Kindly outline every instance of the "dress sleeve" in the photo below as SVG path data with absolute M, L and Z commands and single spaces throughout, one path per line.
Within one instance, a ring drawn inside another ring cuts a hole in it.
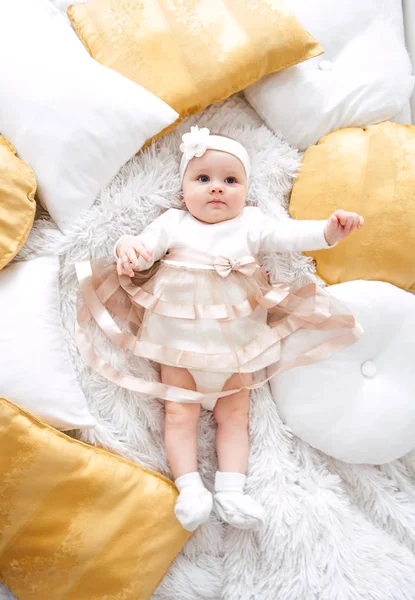
M 285 218 L 280 221 L 275 221 L 274 219 L 262 214 L 260 219 L 256 219 L 253 235 L 257 237 L 257 241 L 259 252 L 282 252 L 309 251 L 330 248 L 325 238 L 324 231 L 328 220 L 297 220 L 289 218 Z
M 158 260 L 164 256 L 169 248 L 171 235 L 175 230 L 177 218 L 177 210 L 169 209 L 145 228 L 137 237 L 144 242 L 147 247 L 152 250 L 152 257 L 150 263 L 141 257 L 138 257 L 139 265 L 139 271 L 148 269 Z M 114 247 L 114 255 L 117 260 L 116 249 L 119 243 L 124 236 L 121 236 L 117 241 Z

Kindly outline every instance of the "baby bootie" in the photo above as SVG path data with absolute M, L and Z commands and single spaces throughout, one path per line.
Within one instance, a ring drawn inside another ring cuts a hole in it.
M 184 475 L 175 480 L 175 484 L 179 492 L 174 511 L 177 518 L 186 531 L 193 531 L 198 528 L 201 524 L 207 521 L 212 510 L 213 503 L 212 494 L 206 489 L 198 472 L 192 472 Z
M 215 479 L 215 489 L 214 494 L 215 508 L 220 518 L 224 521 L 237 528 L 244 529 L 251 529 L 259 527 L 264 521 L 264 510 L 261 504 L 250 496 L 243 493 L 246 477 L 244 474 L 229 472 L 223 472 L 217 471 Z

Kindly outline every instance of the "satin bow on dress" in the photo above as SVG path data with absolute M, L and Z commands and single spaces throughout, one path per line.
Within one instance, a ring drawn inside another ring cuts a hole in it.
M 247 276 L 252 276 L 256 269 L 257 265 L 255 258 L 253 256 L 249 256 L 238 259 L 228 258 L 220 256 L 214 259 L 213 265 L 218 274 L 223 278 L 226 278 L 232 271 L 236 271 L 241 273 Z

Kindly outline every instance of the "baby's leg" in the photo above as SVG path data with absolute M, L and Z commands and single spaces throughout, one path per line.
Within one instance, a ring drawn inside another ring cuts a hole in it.
M 200 413 L 200 404 L 186 403 L 180 403 L 165 401 L 165 445 L 167 460 L 172 470 L 176 485 L 180 493 L 175 508 L 175 514 L 185 529 L 192 531 L 208 519 L 212 509 L 212 495 L 204 486 L 199 473 L 197 471 L 197 442 L 198 420 Z M 196 390 L 193 378 L 187 369 L 161 365 L 161 379 L 163 383 L 186 389 Z
M 165 446 L 167 459 L 175 479 L 187 473 L 197 471 L 197 439 L 198 421 L 200 414 L 200 403 L 180 403 L 165 401 Z M 161 381 L 166 384 L 186 389 L 196 390 L 193 378 L 187 369 L 161 365 Z
M 249 413 L 249 390 L 241 390 L 241 391 L 226 397 L 219 398 L 214 409 L 214 415 L 217 422 L 217 430 L 216 441 L 219 467 L 220 471 L 245 473 L 247 469 L 249 450 L 248 421 Z M 250 385 L 253 377 L 249 374 L 233 374 L 226 382 L 224 386 L 223 391 L 237 387 L 241 385 Z
M 263 507 L 251 497 L 243 493 L 246 478 L 245 474 L 247 469 L 249 452 L 248 418 L 249 414 L 249 390 L 242 390 L 230 396 L 219 398 L 215 407 L 214 412 L 217 423 L 217 435 L 216 439 L 219 467 L 215 480 L 215 503 L 218 514 L 225 521 L 236 527 L 247 529 L 256 527 L 262 523 L 264 518 Z M 252 378 L 250 374 L 234 374 L 225 384 L 223 391 L 245 385 L 250 385 Z

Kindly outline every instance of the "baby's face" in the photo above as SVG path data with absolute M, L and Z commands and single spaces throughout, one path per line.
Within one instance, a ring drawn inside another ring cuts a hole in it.
M 214 150 L 208 150 L 200 157 L 195 157 L 189 162 L 183 178 L 183 201 L 189 211 L 194 217 L 203 222 L 212 224 L 231 219 L 239 215 L 245 204 L 247 193 L 247 181 L 244 167 L 240 160 L 233 155 L 225 152 Z

